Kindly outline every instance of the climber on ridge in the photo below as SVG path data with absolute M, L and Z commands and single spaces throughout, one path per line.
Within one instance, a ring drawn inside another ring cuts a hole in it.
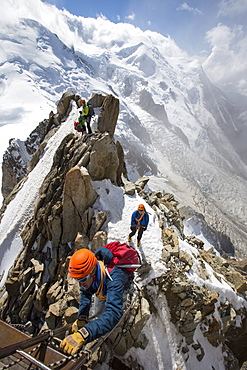
M 131 239 L 136 233 L 138 230 L 137 239 L 137 246 L 140 246 L 140 243 L 143 233 L 147 228 L 149 221 L 149 216 L 145 209 L 144 205 L 143 204 L 139 204 L 138 209 L 132 213 L 131 222 L 131 227 L 130 225 L 131 232 L 128 237 L 128 242 L 131 242 Z
M 87 126 L 88 135 L 89 134 L 93 133 L 92 132 L 90 124 L 92 116 L 91 112 L 90 114 L 90 109 L 88 104 L 86 103 L 85 99 L 81 99 L 82 107 L 82 114 L 86 120 Z
M 81 110 L 80 112 L 79 110 L 79 114 L 78 121 L 76 122 L 74 122 L 74 127 L 76 131 L 81 132 L 82 132 L 82 134 L 86 133 L 86 125 L 85 127 L 86 120 L 83 115 Z
M 78 313 L 78 318 L 72 326 L 73 334 L 68 335 L 61 343 L 60 346 L 65 353 L 73 355 L 79 351 L 83 345 L 96 339 L 111 331 L 121 318 L 122 314 L 124 299 L 123 294 L 129 289 L 134 277 L 133 271 L 137 268 L 130 268 L 130 262 L 132 267 L 138 266 L 139 260 L 138 255 L 134 248 L 125 243 L 116 242 L 112 242 L 103 247 L 99 248 L 95 253 L 85 248 L 77 250 L 72 256 L 69 263 L 68 271 L 68 275 L 78 281 L 80 288 L 80 301 Z M 88 319 L 92 296 L 97 295 L 94 299 L 94 313 L 97 318 L 89 322 Z M 116 265 L 128 263 L 128 268 L 119 267 Z M 116 250 L 123 257 L 115 257 L 114 253 Z M 107 264 L 107 269 L 104 265 Z M 124 261 L 124 254 L 126 256 Z

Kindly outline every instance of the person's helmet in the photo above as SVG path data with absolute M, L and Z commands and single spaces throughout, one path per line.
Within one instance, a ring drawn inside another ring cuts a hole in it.
M 82 278 L 92 273 L 97 263 L 97 260 L 93 252 L 85 248 L 76 251 L 72 256 L 70 260 L 68 270 L 68 274 L 70 277 L 78 279 L 78 278 Z
M 139 210 L 145 210 L 145 208 L 143 204 L 139 204 L 138 209 Z
M 82 104 L 85 104 L 86 103 L 85 99 L 81 99 Z

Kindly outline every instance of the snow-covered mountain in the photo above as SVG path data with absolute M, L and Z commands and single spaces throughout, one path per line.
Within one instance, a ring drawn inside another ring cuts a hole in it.
M 242 255 L 246 254 L 244 246 L 246 241 L 246 180 L 247 176 L 246 135 L 246 112 L 242 112 L 225 97 L 223 93 L 212 85 L 197 61 L 189 58 L 170 39 L 149 31 L 144 32 L 126 24 L 115 24 L 103 19 L 87 19 L 73 16 L 66 12 L 62 12 L 47 4 L 38 2 L 39 15 L 33 10 L 27 9 L 27 14 L 19 14 L 21 10 L 17 7 L 17 11 L 11 22 L 3 21 L 1 28 L 1 50 L 0 55 L 1 97 L 0 101 L 1 123 L 1 157 L 12 137 L 24 140 L 41 119 L 47 118 L 49 112 L 63 92 L 69 89 L 87 98 L 94 92 L 112 93 L 120 99 L 121 109 L 115 137 L 123 144 L 130 179 L 134 180 L 145 174 L 154 177 L 154 184 L 159 180 L 158 187 L 175 192 L 182 205 L 189 206 L 205 217 L 208 224 L 222 234 L 229 236 L 236 250 Z M 10 13 L 14 3 L 7 1 Z M 50 22 L 51 14 L 57 22 Z
M 39 0 L 35 0 L 35 7 L 21 7 L 18 0 L 4 0 L 8 10 L 1 15 L 0 74 L 1 82 L 0 110 L 1 156 L 10 154 L 21 166 L 15 169 L 20 175 L 28 161 L 30 153 L 26 153 L 23 142 L 40 121 L 48 118 L 63 93 L 70 90 L 88 100 L 93 92 L 114 95 L 120 101 L 120 112 L 114 136 L 122 145 L 129 179 L 133 182 L 145 175 L 150 178 L 145 190 L 151 194 L 143 199 L 137 192 L 132 196 L 125 194 L 123 188 L 115 186 L 108 180 L 94 181 L 93 186 L 99 197 L 93 208 L 94 213 L 105 211 L 108 223 L 103 227 L 109 241 L 118 240 L 125 241 L 128 234 L 130 214 L 139 202 L 143 202 L 150 214 L 150 224 L 143 237 L 141 250 L 152 267 L 151 272 L 138 287 L 149 304 L 149 319 L 143 330 L 143 343 L 137 348 L 131 347 L 123 359 L 127 367 L 133 358 L 137 368 L 150 369 L 227 369 L 242 363 L 246 359 L 244 342 L 246 314 L 246 279 L 231 269 L 229 260 L 220 257 L 213 247 L 244 256 L 247 236 L 246 213 L 246 112 L 240 110 L 224 97 L 223 93 L 213 86 L 196 60 L 190 59 L 170 39 L 151 32 L 143 32 L 130 25 L 112 23 L 103 19 L 84 19 L 56 9 Z M 60 243 L 63 227 L 59 224 L 64 217 L 62 199 L 66 164 L 82 163 L 80 148 L 84 145 L 91 148 L 100 137 L 84 138 L 74 135 L 73 125 L 78 113 L 76 105 L 72 104 L 71 110 L 47 141 L 39 160 L 19 187 L 17 195 L 6 207 L 0 223 L 0 271 L 1 277 L 0 314 L 9 320 L 26 321 L 38 312 L 39 321 L 49 321 L 50 307 L 54 303 L 50 297 L 42 303 L 42 288 L 54 289 L 53 275 L 61 272 L 59 283 L 64 289 L 65 274 L 61 267 L 71 249 L 70 243 Z M 185 239 L 167 216 L 167 199 L 160 201 L 158 192 L 152 199 L 152 190 L 158 190 L 172 199 L 172 210 L 177 204 L 172 195 L 180 202 L 180 213 L 186 217 L 184 224 Z M 8 292 L 3 286 L 8 276 L 11 271 Z M 11 141 L 13 151 L 6 151 L 10 138 L 19 139 Z M 28 0 L 26 4 L 34 4 L 34 0 Z M 68 154 L 65 161 L 61 153 Z M 16 258 L 15 269 L 11 268 Z M 58 299 L 58 306 L 64 298 Z

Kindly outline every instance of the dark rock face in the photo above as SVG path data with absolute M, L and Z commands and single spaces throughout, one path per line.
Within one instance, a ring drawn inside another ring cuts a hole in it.
M 112 183 L 117 184 L 117 174 L 119 166 L 120 161 L 118 155 L 118 149 L 109 134 L 105 134 L 95 142 L 92 148 L 90 155 L 90 159 L 88 167 L 89 173 L 93 181 L 107 179 L 111 179 Z M 123 165 L 120 166 L 123 167 Z
M 67 278 L 67 270 L 68 256 L 72 254 L 71 243 L 76 247 L 87 247 L 90 240 L 95 248 L 106 244 L 107 236 L 100 230 L 106 220 L 106 215 L 103 211 L 96 214 L 91 208 L 98 196 L 92 185 L 91 180 L 109 179 L 115 184 L 120 181 L 125 168 L 123 152 L 120 142 L 116 144 L 108 132 L 101 133 L 97 131 L 90 135 L 69 134 L 63 139 L 54 156 L 52 167 L 40 187 L 39 196 L 34 207 L 34 212 L 21 232 L 24 247 L 11 270 L 7 281 L 5 290 L 9 299 L 3 294 L 2 318 L 6 316 L 12 322 L 27 321 L 38 312 L 49 327 L 55 327 L 60 324 L 66 310 L 75 300 L 75 308 L 78 307 L 78 290 L 69 286 L 69 301 L 62 304 L 59 300 L 64 292 L 61 287 L 62 281 Z M 45 121 L 34 130 L 26 142 L 26 148 L 32 157 L 28 156 L 25 165 L 21 174 L 24 181 L 28 170 L 31 171 L 38 162 L 49 139 L 58 128 L 56 123 L 66 116 L 70 110 L 72 100 L 78 101 L 79 97 L 69 91 L 63 95 L 58 104 L 58 111 L 55 122 L 53 111 L 50 115 L 49 122 Z M 97 99 L 103 102 L 106 97 L 98 96 Z M 51 308 L 45 316 L 41 313 L 49 308 Z M 17 155 L 19 163 L 22 159 L 21 155 Z M 108 103 L 108 109 L 115 109 Z M 14 197 L 19 190 L 11 193 Z M 50 290 L 54 291 L 50 300 Z M 58 282 L 53 286 L 54 278 Z M 15 143 L 13 151 L 17 152 Z M 114 120 L 112 128 L 117 124 Z M 111 127 L 110 121 L 107 127 Z M 16 167 L 15 163 L 10 166 Z M 58 299 L 58 304 L 54 305 Z
M 3 158 L 2 169 L 2 194 L 4 198 L 3 206 L 1 212 L 3 212 L 9 202 L 15 195 L 18 190 L 18 185 L 20 181 L 24 179 L 27 174 L 35 167 L 43 153 L 49 139 L 59 128 L 62 121 L 67 117 L 71 110 L 72 101 L 75 101 L 79 108 L 80 97 L 71 91 L 68 91 L 63 94 L 57 106 L 57 113 L 50 112 L 49 119 L 42 120 L 29 136 L 26 141 L 11 139 L 10 144 L 5 153 Z M 94 107 L 101 107 L 98 123 L 98 130 L 102 133 L 109 132 L 110 136 L 113 137 L 119 112 L 119 100 L 111 95 L 93 94 L 90 100 Z M 120 183 L 121 182 L 119 174 L 114 176 L 114 182 Z M 114 175 L 110 175 L 109 179 Z
M 54 127 L 58 127 L 63 119 L 70 111 L 71 100 L 75 100 L 75 94 L 69 90 L 63 95 L 58 104 L 56 115 L 52 112 L 50 113 L 49 120 L 45 119 L 44 121 L 40 122 L 38 126 L 34 129 L 25 142 L 18 140 L 11 140 L 10 145 L 5 152 L 2 165 L 3 176 L 2 181 L 2 194 L 5 200 L 14 188 L 37 163 L 44 150 L 47 143 L 45 137 Z M 29 157 L 33 155 L 33 159 Z M 52 133 L 54 133 L 54 129 Z
M 21 233 L 24 246 L 9 273 L 8 278 L 0 292 L 0 318 L 9 323 L 25 323 L 31 319 L 35 335 L 43 329 L 54 329 L 64 324 L 73 322 L 77 314 L 79 298 L 79 287 L 67 275 L 67 269 L 70 257 L 76 249 L 87 248 L 90 242 L 93 251 L 107 243 L 107 214 L 102 209 L 96 213 L 93 209 L 95 202 L 99 196 L 93 186 L 93 181 L 108 179 L 116 186 L 123 186 L 126 194 L 139 195 L 152 207 L 159 224 L 163 249 L 159 262 L 167 271 L 149 280 L 132 300 L 131 309 L 108 338 L 107 345 L 117 356 L 124 356 L 132 347 L 145 349 L 149 342 L 143 331 L 149 319 L 160 320 L 160 306 L 165 304 L 169 311 L 170 319 L 182 339 L 178 349 L 188 361 L 190 349 L 195 351 L 198 362 L 202 361 L 205 355 L 203 344 L 193 339 L 195 333 L 198 329 L 211 345 L 222 349 L 226 369 L 237 369 L 247 359 L 246 342 L 247 331 L 246 320 L 246 308 L 237 309 L 229 300 L 222 301 L 217 292 L 205 285 L 209 278 L 208 268 L 213 270 L 214 277 L 220 281 L 224 280 L 232 289 L 232 293 L 244 300 L 247 289 L 246 270 L 246 261 L 236 261 L 230 258 L 217 256 L 213 250 L 203 250 L 203 241 L 193 236 L 188 236 L 184 234 L 183 218 L 178 207 L 179 203 L 171 192 L 148 192 L 144 190 L 149 180 L 148 176 L 140 178 L 134 183 L 128 182 L 123 152 L 120 142 L 115 143 L 113 136 L 117 118 L 117 100 L 111 96 L 105 98 L 99 94 L 95 98 L 95 103 L 115 112 L 104 116 L 102 111 L 101 129 L 90 135 L 80 135 L 72 133 L 64 137 L 53 158 L 53 165 L 40 187 L 39 194 L 33 213 Z M 39 160 L 41 146 L 45 145 L 53 129 L 59 129 L 52 124 L 47 137 L 47 125 L 40 129 L 43 140 L 39 142 L 35 162 Z M 69 91 L 60 103 L 59 114 L 67 114 L 71 100 L 79 98 Z M 189 275 L 195 267 L 199 278 L 206 282 L 201 286 L 189 279 Z M 36 142 L 34 133 L 28 140 L 28 150 L 31 154 Z M 195 253 L 189 253 L 181 248 L 181 242 L 186 241 Z M 108 128 L 102 133 L 103 127 Z M 148 273 L 139 279 L 147 277 Z M 25 170 L 23 174 L 25 180 Z
M 107 95 L 103 102 L 99 115 L 98 120 L 98 130 L 101 132 L 109 132 L 110 136 L 113 137 L 119 113 L 119 100 L 111 95 Z
M 2 169 L 2 175 L 4 180 L 2 183 L 2 194 L 5 199 L 8 196 L 16 185 L 25 177 L 29 160 L 29 156 L 25 148 L 22 144 L 23 144 L 20 140 L 10 139 L 10 145 L 4 154 L 3 158 Z
M 86 169 L 80 168 L 77 165 L 67 172 L 64 185 L 62 207 L 63 205 L 63 224 L 62 243 L 67 243 L 76 238 L 77 233 L 83 231 L 83 220 L 84 214 L 87 209 L 93 205 L 97 197 L 97 193 L 96 192 L 91 184 L 90 177 Z M 71 219 L 73 221 L 71 224 Z

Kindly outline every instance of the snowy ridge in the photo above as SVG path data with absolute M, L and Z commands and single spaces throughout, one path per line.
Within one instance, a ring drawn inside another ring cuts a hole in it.
M 145 369 L 177 369 L 206 370 L 211 367 L 220 370 L 225 370 L 224 357 L 222 353 L 222 346 L 214 347 L 205 337 L 199 327 L 195 330 L 194 339 L 195 343 L 199 342 L 203 352 L 202 359 L 198 360 L 198 350 L 190 346 L 189 351 L 185 356 L 181 349 L 186 347 L 185 340 L 171 319 L 168 304 L 165 293 L 159 290 L 154 281 L 165 280 L 170 271 L 162 259 L 163 245 L 157 212 L 142 198 L 138 195 L 130 196 L 125 195 L 123 188 L 114 186 L 109 180 L 93 181 L 94 188 L 99 195 L 98 199 L 93 207 L 95 212 L 106 211 L 108 223 L 104 226 L 107 233 L 109 242 L 115 240 L 126 241 L 129 231 L 131 214 L 140 202 L 145 204 L 146 209 L 150 215 L 150 223 L 148 229 L 144 232 L 140 249 L 140 254 L 145 257 L 152 267 L 150 274 L 142 281 L 138 282 L 139 289 L 144 288 L 149 299 L 154 305 L 155 309 L 143 331 L 148 341 L 145 351 L 139 348 L 132 349 L 123 357 L 127 362 L 134 358 Z M 23 246 L 20 233 L 27 220 L 32 216 L 34 204 L 37 200 L 39 190 L 43 180 L 50 170 L 54 154 L 64 137 L 73 131 L 73 123 L 77 115 L 77 110 L 74 106 L 68 118 L 49 140 L 44 154 L 33 170 L 29 173 L 28 178 L 15 198 L 7 207 L 0 225 L 1 245 L 1 274 L 3 274 L 1 284 L 4 284 L 8 270 L 12 265 L 15 258 Z M 179 249 L 187 252 L 193 260 L 193 265 L 187 275 L 191 281 L 202 287 L 208 287 L 210 291 L 217 291 L 220 297 L 219 302 L 228 302 L 235 308 L 236 312 L 243 307 L 247 308 L 246 300 L 229 286 L 223 277 L 219 279 L 215 277 L 215 272 L 205 260 L 207 276 L 203 275 L 199 261 L 199 253 L 197 248 L 193 247 L 186 241 L 179 238 Z M 205 238 L 204 244 L 205 251 L 213 247 Z M 240 312 L 236 316 L 237 324 L 242 325 L 242 318 Z M 44 248 L 53 248 L 49 241 Z M 213 314 L 219 319 L 216 306 Z M 192 231 L 189 227 L 185 230 L 185 234 Z M 134 246 L 136 241 L 133 237 Z
M 63 140 L 64 136 L 73 131 L 73 123 L 77 115 L 76 109 L 73 109 L 70 115 L 70 125 L 66 120 L 61 126 L 59 130 L 49 141 L 42 158 L 41 158 L 39 163 L 28 176 L 26 181 L 18 193 L 18 197 L 15 197 L 7 208 L 1 221 L 0 226 L 0 257 L 1 263 L 0 270 L 0 274 L 3 278 L 1 282 L 1 286 L 3 285 L 6 279 L 9 269 L 13 264 L 16 257 L 21 250 L 23 246 L 22 240 L 20 236 L 20 233 L 23 227 L 29 219 L 38 196 L 39 189 L 53 162 L 53 157 L 56 150 L 62 140 Z
M 69 89 L 88 99 L 94 91 L 114 95 L 120 99 L 120 113 L 115 134 L 115 141 L 119 140 L 124 149 L 129 178 L 132 182 L 144 175 L 150 176 L 147 191 L 158 190 L 173 193 L 180 204 L 194 208 L 205 216 L 207 222 L 226 235 L 230 236 L 238 255 L 242 257 L 246 255 L 245 247 L 247 238 L 246 216 L 247 212 L 246 185 L 247 173 L 244 122 L 245 112 L 240 111 L 228 101 L 218 89 L 211 85 L 198 62 L 187 57 L 171 39 L 152 32 L 143 32 L 130 25 L 114 24 L 101 18 L 93 19 L 72 16 L 38 0 L 35 8 L 26 6 L 25 14 L 16 0 L 5 0 L 11 15 L 11 22 L 1 22 L 0 29 L 1 44 L 0 49 L 0 134 L 1 159 L 11 137 L 15 137 L 22 149 L 23 142 L 40 121 L 47 117 L 62 94 Z M 237 327 L 243 326 L 247 306 L 244 294 L 238 293 L 219 270 L 215 270 L 211 262 L 201 261 L 201 252 L 179 236 L 179 250 L 187 252 L 192 261 L 192 266 L 185 274 L 189 281 L 202 289 L 218 292 L 219 298 L 208 321 L 196 327 L 193 340 L 202 347 L 187 346 L 183 337 L 172 319 L 165 291 L 165 284 L 171 272 L 162 258 L 164 248 L 157 213 L 140 195 L 126 196 L 123 188 L 114 186 L 109 180 L 93 181 L 93 186 L 100 196 L 93 207 L 96 212 L 104 210 L 107 214 L 108 223 L 105 227 L 109 241 L 126 241 L 129 232 L 130 215 L 141 201 L 150 214 L 150 224 L 143 236 L 140 252 L 152 266 L 150 274 L 142 281 L 137 282 L 139 289 L 143 289 L 153 306 L 153 312 L 143 331 L 148 340 L 146 348 L 131 348 L 124 358 L 131 367 L 135 361 L 146 369 L 225 370 L 226 351 L 222 345 L 213 346 L 204 335 L 210 325 L 210 320 L 216 319 L 224 327 L 223 320 L 219 313 L 221 304 L 231 308 L 229 321 Z M 20 234 L 25 224 L 32 216 L 42 182 L 50 170 L 56 150 L 67 134 L 74 132 L 73 123 L 77 118 L 78 110 L 74 105 L 71 113 L 48 142 L 43 155 L 5 211 L 0 224 L 0 271 L 2 288 L 17 255 L 22 251 L 23 243 Z M 215 248 L 194 224 L 187 219 L 184 231 L 186 235 L 195 235 L 204 242 L 204 252 Z M 175 270 L 180 274 L 181 263 L 174 258 Z M 52 245 L 48 242 L 44 248 L 52 250 Z

